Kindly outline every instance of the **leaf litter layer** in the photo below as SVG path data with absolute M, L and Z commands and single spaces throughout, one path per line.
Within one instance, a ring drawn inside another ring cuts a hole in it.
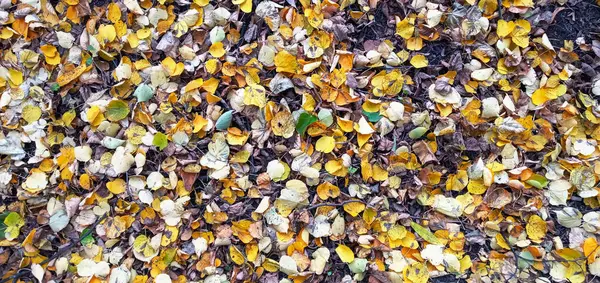
M 387 282 L 593 282 L 600 273 L 598 235 L 600 231 L 599 158 L 600 121 L 598 65 L 600 7 L 592 1 L 470 0 L 461 1 L 295 0 L 276 1 L 142 0 L 93 1 L 79 0 L 0 1 L 0 122 L 0 266 L 1 282 Z

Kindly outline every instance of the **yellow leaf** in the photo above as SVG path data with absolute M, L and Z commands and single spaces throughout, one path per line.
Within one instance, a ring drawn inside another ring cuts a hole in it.
M 297 59 L 294 55 L 291 54 L 284 50 L 277 53 L 277 54 L 274 59 L 275 66 L 277 67 L 276 70 L 277 72 L 281 72 L 296 73 L 298 68 Z
M 414 283 L 425 283 L 429 281 L 429 272 L 426 264 L 422 263 L 414 263 L 404 270 L 404 274 L 405 280 Z
M 339 177 L 344 177 L 346 176 L 348 172 L 347 168 L 343 166 L 343 161 L 340 159 L 333 159 L 331 160 L 330 160 L 325 164 L 325 168 L 328 173 Z
M 279 136 L 286 138 L 290 138 L 294 134 L 295 130 L 295 125 L 294 120 L 290 112 L 285 110 L 279 112 L 272 118 L 271 123 L 271 128 L 274 135 Z
M 166 57 L 161 63 L 162 66 L 166 69 L 170 76 L 177 76 L 181 74 L 183 72 L 184 68 L 184 64 L 181 62 L 177 63 L 174 59 L 170 57 Z
M 414 34 L 415 28 L 413 24 L 414 24 L 414 18 L 410 18 L 408 17 L 401 21 L 400 22 L 399 17 L 396 17 L 396 34 L 400 36 L 405 39 L 407 39 L 411 38 Z
M 326 182 L 321 184 L 317 187 L 317 194 L 321 200 L 326 200 L 329 198 L 337 198 L 340 194 L 340 188 L 328 182 Z
M 499 37 L 505 37 L 510 34 L 511 34 L 515 27 L 515 23 L 512 21 L 499 20 L 497 24 L 497 33 Z
M 12 87 L 17 87 L 21 85 L 23 81 L 23 73 L 20 71 L 13 69 L 9 69 L 8 74 L 8 78 L 9 82 Z
M 423 55 L 422 54 L 418 54 L 418 55 L 413 56 L 410 61 L 411 65 L 416 68 L 423 68 L 428 66 L 428 62 L 427 58 Z
M 321 25 L 324 19 L 324 14 L 319 11 L 317 11 L 313 9 L 308 8 L 303 11 L 306 13 L 304 13 L 310 25 L 315 28 L 319 28 Z
M 244 145 L 246 142 L 248 138 L 248 133 L 246 132 L 242 132 L 240 129 L 236 128 L 228 128 L 227 130 L 227 134 L 226 138 L 228 143 L 231 145 Z
M 126 183 L 123 179 L 118 178 L 110 182 L 107 182 L 106 186 L 109 191 L 114 194 L 120 194 L 124 192 L 125 192 L 127 184 Z
M 230 245 L 229 250 L 231 259 L 235 264 L 240 265 L 244 264 L 245 260 L 245 257 L 237 247 L 233 245 Z
M 361 212 L 365 209 L 366 205 L 364 203 L 360 202 L 349 202 L 351 203 L 347 203 L 343 206 L 344 210 L 352 216 L 355 217 Z
M 487 188 L 483 182 L 482 180 L 470 180 L 468 183 L 468 189 L 469 193 L 476 195 L 480 195 L 486 192 Z
M 348 246 L 341 244 L 335 250 L 338 255 L 342 261 L 342 262 L 346 263 L 350 263 L 355 260 L 355 256 L 353 252 Z
M 327 136 L 322 136 L 316 143 L 315 149 L 321 152 L 328 153 L 332 152 L 335 147 L 335 140 L 333 137 Z
M 372 176 L 373 180 L 381 182 L 387 180 L 388 178 L 388 171 L 381 167 L 380 165 L 376 164 L 374 166 L 373 164 L 373 169 Z
M 107 18 L 112 22 L 114 23 L 118 22 L 121 18 L 121 11 L 118 4 L 114 3 L 110 3 L 108 6 Z
M 583 244 L 583 250 L 584 254 L 587 258 L 589 264 L 593 263 L 596 259 L 597 254 L 600 252 L 600 249 L 595 237 L 590 237 L 585 240 Z
M 63 72 L 57 77 L 56 81 L 60 87 L 68 84 L 74 80 L 78 78 L 86 71 L 87 66 L 83 64 L 73 68 L 72 68 L 68 70 L 63 70 Z
M 29 123 L 32 123 L 36 121 L 41 117 L 42 113 L 40 107 L 32 105 L 25 105 L 27 106 L 23 107 L 22 114 L 22 118 Z
M 422 37 L 413 37 L 407 40 L 407 49 L 413 51 L 417 51 L 422 49 L 423 47 L 423 40 L 420 38 Z
M 252 11 L 252 0 L 244 0 L 240 5 L 240 9 L 245 13 L 251 13 Z
M 218 58 L 223 56 L 226 52 L 224 48 L 224 46 L 222 42 L 214 42 L 209 49 L 209 53 L 214 57 Z
M 244 90 L 244 104 L 249 105 L 254 105 L 263 108 L 265 107 L 267 102 L 266 99 L 266 92 L 265 88 L 261 85 L 257 84 L 249 84 Z
M 60 55 L 58 52 L 56 47 L 51 45 L 42 45 L 44 46 L 40 46 L 40 51 L 44 54 L 46 63 L 47 63 L 51 65 L 56 65 L 60 64 Z
M 252 262 L 255 261 L 258 255 L 258 245 L 256 244 L 248 244 L 246 247 L 246 254 L 248 258 L 248 260 Z
M 79 185 L 83 188 L 87 190 L 89 190 L 91 187 L 91 181 L 89 175 L 84 173 L 84 174 L 81 175 L 79 179 Z
M 398 225 L 394 225 L 388 232 L 388 237 L 393 240 L 398 240 L 404 238 L 407 234 L 408 231 L 407 230 L 404 226 Z
M 116 39 L 116 30 L 114 26 L 112 25 L 101 25 L 98 29 L 98 41 L 99 41 L 103 44 L 107 42 L 111 42 Z
M 510 250 L 510 247 L 504 238 L 502 234 L 498 233 L 497 233 L 495 237 L 496 241 L 496 244 L 501 247 L 505 249 Z
M 279 269 L 279 263 L 276 261 L 272 259 L 267 258 L 263 263 L 262 266 L 263 267 L 269 272 L 277 272 Z
M 467 172 L 466 170 L 458 170 L 456 174 L 450 174 L 448 177 L 446 181 L 446 190 L 449 190 L 460 191 L 466 187 L 469 181 L 468 177 Z
M 536 215 L 532 215 L 529 219 L 527 224 L 526 226 L 526 230 L 527 234 L 532 241 L 538 241 L 542 240 L 545 236 L 547 231 L 547 225 L 546 223 L 540 216 Z

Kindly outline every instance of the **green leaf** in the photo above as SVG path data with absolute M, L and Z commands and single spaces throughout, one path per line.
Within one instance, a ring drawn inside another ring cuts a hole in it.
M 427 128 L 423 127 L 417 127 L 409 132 L 409 137 L 412 139 L 417 139 L 424 135 L 427 131 Z
M 296 129 L 300 135 L 303 135 L 308 127 L 319 119 L 316 116 L 303 112 L 305 113 L 301 113 L 299 117 L 296 125 Z
M 428 229 L 414 222 L 411 222 L 411 226 L 419 236 L 428 242 L 434 244 L 441 244 L 441 243 L 437 237 Z
M 526 183 L 536 188 L 541 189 L 542 189 L 548 185 L 549 181 L 543 176 L 537 174 L 533 174 L 531 178 L 526 181 Z
M 348 168 L 349 175 L 350 173 L 351 175 L 357 172 L 358 170 L 358 168 L 356 167 L 352 167 L 352 166 Z
M 11 212 L 5 217 L 4 222 L 7 226 L 18 226 L 20 227 L 24 225 L 24 222 L 21 216 L 16 212 Z
M 85 237 L 81 239 L 81 244 L 85 246 L 90 246 L 90 245 L 95 243 L 95 240 L 91 233 Z M 86 228 L 82 231 L 82 235 L 88 233 L 89 229 L 90 228 Z
M 219 130 L 226 130 L 230 126 L 232 118 L 233 110 L 229 110 L 221 115 L 216 122 L 216 129 Z
M 528 251 L 522 251 L 524 252 L 520 252 L 518 258 L 518 267 L 521 269 L 525 269 L 532 265 L 533 264 L 535 259 L 534 258 L 532 254 Z
M 57 83 L 53 83 L 50 87 L 52 91 L 56 92 L 57 91 L 60 89 L 60 85 Z
M 20 228 L 25 224 L 23 219 L 22 218 L 18 213 L 14 212 L 10 212 L 5 216 L 3 220 L 3 224 L 5 225 L 2 230 L 3 230 L 2 236 L 3 236 L 8 240 L 12 240 L 16 239 L 19 235 L 20 231 Z
M 375 123 L 379 121 L 382 117 L 379 112 L 367 112 L 363 110 L 363 114 L 366 116 L 368 121 Z
M 153 97 L 154 93 L 154 90 L 149 85 L 142 83 L 135 90 L 133 95 L 136 96 L 139 102 L 145 102 L 149 100 Z
M 106 118 L 111 121 L 115 122 L 123 119 L 127 117 L 130 111 L 127 103 L 121 100 L 113 100 L 109 102 L 107 107 Z
M 166 135 L 160 132 L 157 132 L 154 136 L 153 141 L 153 145 L 157 146 L 161 151 L 168 145 L 168 140 Z

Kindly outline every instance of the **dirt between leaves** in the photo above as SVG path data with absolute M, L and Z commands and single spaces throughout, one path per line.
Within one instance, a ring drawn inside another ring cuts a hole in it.
M 600 7 L 592 0 L 584 0 L 582 1 L 571 1 L 563 6 L 557 5 L 549 5 L 545 8 L 549 11 L 559 11 L 555 16 L 554 20 L 546 29 L 547 36 L 554 46 L 562 46 L 564 40 L 575 40 L 579 37 L 585 36 L 584 37 L 588 43 L 591 40 L 589 35 L 600 34 Z

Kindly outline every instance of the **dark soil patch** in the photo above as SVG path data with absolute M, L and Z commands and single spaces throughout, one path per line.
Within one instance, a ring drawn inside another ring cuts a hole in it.
M 424 42 L 423 47 L 419 52 L 424 53 L 428 60 L 430 65 L 436 65 L 440 64 L 442 60 L 448 60 L 457 50 L 455 45 L 450 42 L 446 40 L 441 40 L 437 41 L 428 41 Z
M 575 40 L 578 38 L 583 36 L 586 40 L 586 42 L 591 42 L 591 38 L 590 35 L 600 32 L 600 7 L 592 0 L 584 0 L 580 1 L 570 1 L 565 6 L 551 5 L 547 6 L 548 10 L 553 11 L 562 7 L 565 9 L 557 13 L 553 21 L 546 29 L 546 33 L 552 44 L 556 47 L 562 47 L 564 40 Z
M 434 278 L 430 278 L 430 282 L 435 283 L 459 283 L 468 282 L 464 279 L 458 278 L 457 279 L 455 275 L 449 274 L 447 275 L 446 275 Z

